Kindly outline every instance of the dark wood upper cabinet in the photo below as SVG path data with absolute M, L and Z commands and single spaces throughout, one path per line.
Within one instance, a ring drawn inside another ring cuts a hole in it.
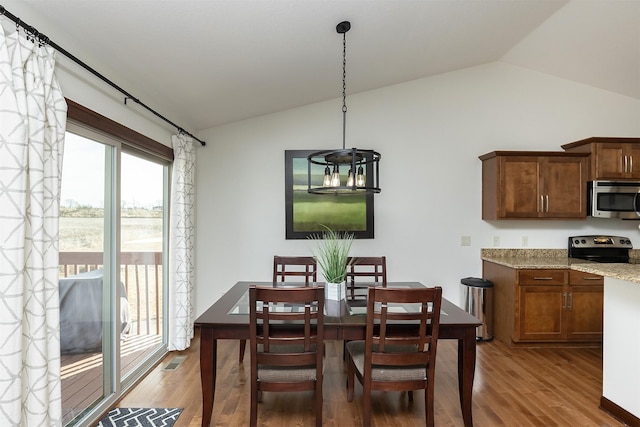
M 587 174 L 589 153 L 541 152 L 530 151 L 496 151 L 480 156 L 482 163 L 482 220 L 511 219 L 586 219 Z
M 640 138 L 593 137 L 563 145 L 561 146 L 566 152 L 573 153 L 590 153 L 590 169 L 589 180 L 640 180 Z

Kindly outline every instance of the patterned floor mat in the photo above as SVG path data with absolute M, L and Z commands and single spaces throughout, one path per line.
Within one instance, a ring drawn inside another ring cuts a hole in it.
M 172 427 L 184 408 L 114 408 L 98 423 L 96 427 Z

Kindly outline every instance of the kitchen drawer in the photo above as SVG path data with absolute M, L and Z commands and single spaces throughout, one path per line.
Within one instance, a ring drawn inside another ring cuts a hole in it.
M 574 270 L 570 270 L 569 283 L 572 285 L 604 285 L 604 277 L 599 275 L 583 272 Z
M 522 270 L 518 270 L 518 285 L 564 285 L 568 283 L 568 270 L 564 269 L 524 269 Z

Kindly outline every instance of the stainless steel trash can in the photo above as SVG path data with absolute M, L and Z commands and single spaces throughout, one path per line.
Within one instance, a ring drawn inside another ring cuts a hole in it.
M 469 313 L 481 320 L 484 323 L 476 328 L 476 339 L 479 341 L 487 341 L 493 339 L 493 282 L 480 278 L 469 277 L 461 279 L 461 282 L 464 286 L 464 309 Z

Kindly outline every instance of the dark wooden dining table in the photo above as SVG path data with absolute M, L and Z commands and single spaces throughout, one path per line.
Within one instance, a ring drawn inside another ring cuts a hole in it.
M 271 287 L 276 286 L 297 286 L 293 284 L 275 284 L 271 282 L 258 282 L 242 281 L 237 283 L 206 311 L 195 320 L 195 327 L 200 328 L 200 362 L 203 403 L 202 426 L 209 426 L 211 421 L 215 391 L 217 363 L 217 339 L 249 339 L 248 290 L 251 285 Z M 461 410 L 465 426 L 472 426 L 472 393 L 475 370 L 476 350 L 476 327 L 481 325 L 481 321 L 447 300 L 442 298 L 439 339 L 458 339 L 458 381 Z M 365 338 L 366 316 L 362 315 L 362 304 L 357 307 L 355 303 L 325 300 L 324 330 L 325 340 L 352 340 Z M 388 282 L 387 287 L 424 287 L 420 282 Z

